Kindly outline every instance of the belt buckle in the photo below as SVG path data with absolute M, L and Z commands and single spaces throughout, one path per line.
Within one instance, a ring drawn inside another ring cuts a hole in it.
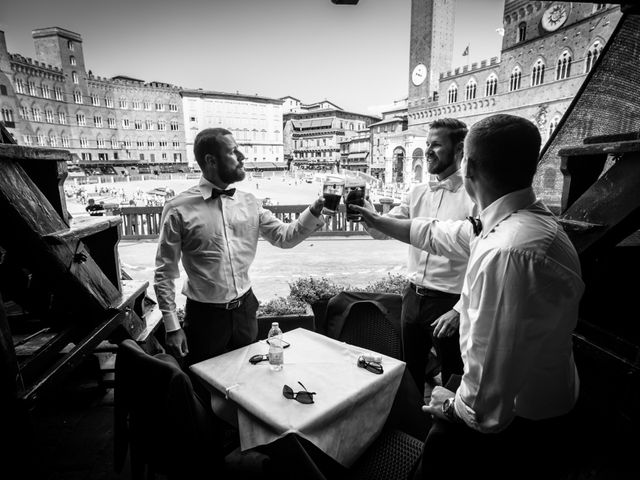
M 225 305 L 225 310 L 229 310 L 234 309 L 240 306 L 241 299 L 236 299 L 232 301 Z
M 426 296 L 426 294 L 428 291 L 429 290 L 425 287 L 414 284 L 414 290 L 418 296 Z

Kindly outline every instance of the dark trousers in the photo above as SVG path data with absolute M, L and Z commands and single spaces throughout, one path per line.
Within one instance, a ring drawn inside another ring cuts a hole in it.
M 236 309 L 227 310 L 208 304 L 186 299 L 184 329 L 186 335 L 189 352 L 185 361 L 188 366 L 237 348 L 243 347 L 256 341 L 258 329 L 256 313 L 258 306 L 258 301 L 251 290 L 243 297 L 243 303 Z
M 505 430 L 498 433 L 481 433 L 462 424 L 436 419 L 428 434 L 423 448 L 423 452 L 413 476 L 414 480 L 452 478 L 530 479 L 553 479 L 566 477 L 572 456 L 571 413 L 560 417 L 546 420 L 534 421 L 517 418 Z
M 459 344 L 459 334 L 457 333 L 450 337 L 434 338 L 431 324 L 443 314 L 451 310 L 459 299 L 458 295 L 443 294 L 442 296 L 420 296 L 409 286 L 404 290 L 402 306 L 401 322 L 404 360 L 420 391 L 424 391 L 425 371 L 431 348 L 434 347 L 441 366 L 442 384 L 446 384 L 451 374 L 462 374 L 463 370 Z

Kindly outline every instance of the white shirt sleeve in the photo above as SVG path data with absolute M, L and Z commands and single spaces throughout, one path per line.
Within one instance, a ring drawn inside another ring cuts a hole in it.
M 180 278 L 179 263 L 181 256 L 181 229 L 177 211 L 166 205 L 162 217 L 160 234 L 156 256 L 156 265 L 154 277 L 154 288 L 159 307 L 162 313 L 166 332 L 174 331 L 181 328 L 176 314 L 175 293 L 175 279 Z
M 471 241 L 474 237 L 471 223 L 466 220 L 439 220 L 435 218 L 416 218 L 411 221 L 410 238 L 410 242 L 412 246 L 436 255 L 440 255 L 452 259 L 461 259 L 466 260 L 469 258 Z
M 304 210 L 296 221 L 291 223 L 285 223 L 281 221 L 268 209 L 259 206 L 259 228 L 262 236 L 273 245 L 282 248 L 292 248 L 308 237 L 311 233 L 324 225 L 324 221 L 321 215 L 319 219 L 313 215 L 308 208 Z

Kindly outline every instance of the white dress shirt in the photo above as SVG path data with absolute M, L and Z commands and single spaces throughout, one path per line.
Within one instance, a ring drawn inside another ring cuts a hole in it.
M 461 171 L 458 170 L 440 182 L 429 182 L 416 185 L 405 197 L 400 204 L 389 211 L 385 216 L 400 219 L 411 219 L 421 217 L 428 217 L 443 220 L 462 220 L 476 212 L 476 207 L 465 191 L 462 181 Z M 407 269 L 408 279 L 417 285 L 448 293 L 457 294 L 461 292 L 466 264 L 466 259 L 455 258 L 451 259 L 409 245 Z M 373 238 L 386 238 L 383 234 L 373 229 L 366 229 Z
M 272 244 L 282 248 L 292 248 L 324 224 L 323 220 L 315 217 L 307 208 L 296 222 L 282 223 L 251 194 L 237 190 L 233 196 L 222 195 L 214 199 L 211 195 L 215 186 L 201 176 L 199 184 L 183 192 L 166 203 L 162 215 L 162 223 L 156 258 L 154 286 L 167 333 L 180 328 L 176 313 L 174 280 L 179 278 L 179 262 L 181 258 L 187 276 L 182 292 L 188 298 L 205 303 L 227 303 L 241 296 L 251 288 L 248 272 L 255 256 L 259 233 Z
M 532 189 L 528 188 L 504 195 L 481 212 L 482 231 L 478 237 L 473 234 L 470 222 L 442 222 L 432 219 L 417 219 L 412 222 L 410 240 L 415 247 L 460 258 L 470 255 L 461 297 L 455 309 L 460 312 L 460 345 L 464 368 L 463 378 L 455 398 L 455 412 L 470 427 L 485 432 L 501 431 L 517 416 L 532 420 L 551 418 L 567 413 L 572 409 L 578 396 L 579 382 L 572 351 L 572 333 L 577 323 L 579 302 L 584 289 L 578 256 L 573 245 L 550 211 L 536 199 Z

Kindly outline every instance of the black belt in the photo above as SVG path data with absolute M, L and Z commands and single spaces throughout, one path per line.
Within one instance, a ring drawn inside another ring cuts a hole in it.
M 409 285 L 413 291 L 420 296 L 450 298 L 459 297 L 459 294 L 444 292 L 417 285 L 410 281 Z
M 213 307 L 222 309 L 227 310 L 232 310 L 240 307 L 244 302 L 247 297 L 251 291 L 250 288 L 245 294 L 227 303 L 210 303 L 209 305 L 213 306 Z

